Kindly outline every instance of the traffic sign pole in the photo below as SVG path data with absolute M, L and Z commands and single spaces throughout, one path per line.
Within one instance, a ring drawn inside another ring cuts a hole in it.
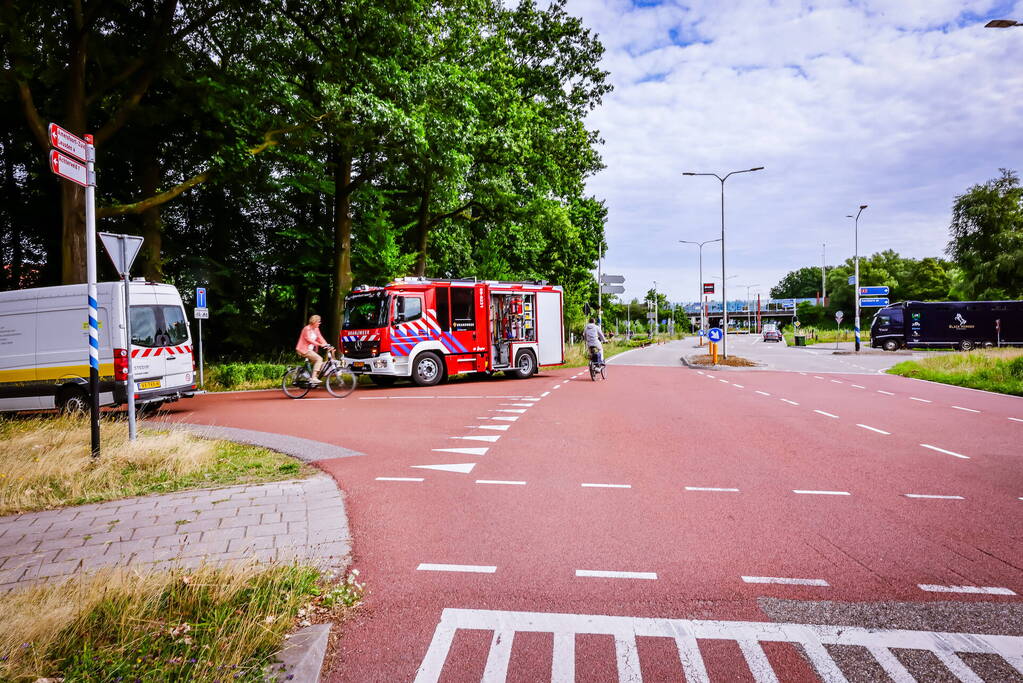
M 100 455 L 99 403 L 99 352 L 96 248 L 95 211 L 95 171 L 94 167 L 95 149 L 92 135 L 85 135 L 84 139 L 86 146 L 87 184 L 85 190 L 86 244 L 88 307 L 89 354 L 90 373 L 89 384 L 90 390 L 91 456 L 97 459 Z
M 123 279 L 124 283 L 124 299 L 126 334 L 126 341 L 125 350 L 127 354 L 127 366 L 126 389 L 129 435 L 129 441 L 135 441 L 137 437 L 135 402 L 135 389 L 133 369 L 133 360 L 131 352 L 132 339 L 130 309 L 130 267 L 128 263 L 127 240 L 122 237 L 120 240 L 121 258 L 124 265 Z
M 199 367 L 199 383 L 200 389 L 204 389 L 204 369 L 202 339 L 202 318 L 197 316 L 198 330 L 198 345 Z M 206 308 L 206 287 L 196 289 L 196 297 L 197 307 Z

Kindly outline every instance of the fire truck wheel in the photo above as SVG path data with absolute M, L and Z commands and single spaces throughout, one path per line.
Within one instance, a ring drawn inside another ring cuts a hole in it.
M 388 387 L 394 385 L 396 378 L 392 376 L 380 375 L 376 375 L 370 374 L 370 379 L 372 383 L 378 386 L 384 387 Z
M 437 384 L 442 380 L 444 373 L 444 369 L 442 361 L 436 354 L 429 352 L 423 352 L 415 360 L 412 372 L 412 379 L 415 384 L 419 386 L 432 386 Z
M 516 358 L 515 369 L 513 373 L 514 377 L 521 379 L 526 379 L 534 375 L 537 369 L 537 365 L 535 357 L 531 351 L 520 351 Z

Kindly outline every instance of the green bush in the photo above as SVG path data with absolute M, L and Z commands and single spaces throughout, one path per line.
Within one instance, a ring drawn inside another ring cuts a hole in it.
M 270 381 L 278 380 L 286 370 L 286 366 L 272 363 L 229 363 L 227 364 L 210 366 L 206 372 L 207 388 L 211 390 L 229 390 L 252 385 L 262 385 Z

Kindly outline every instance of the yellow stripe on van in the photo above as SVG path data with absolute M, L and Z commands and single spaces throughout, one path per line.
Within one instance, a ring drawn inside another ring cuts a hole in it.
M 28 369 L 0 370 L 0 383 L 8 383 L 57 380 L 71 376 L 88 378 L 90 368 L 88 364 L 78 365 L 34 368 Z M 101 379 L 114 376 L 114 368 L 113 363 L 101 363 L 100 368 Z

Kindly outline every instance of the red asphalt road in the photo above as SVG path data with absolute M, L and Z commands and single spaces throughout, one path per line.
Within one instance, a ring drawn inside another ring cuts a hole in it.
M 499 380 L 466 381 L 433 388 L 360 389 L 346 400 L 294 401 L 272 392 L 211 395 L 172 408 L 171 419 L 284 433 L 334 443 L 367 455 L 319 462 L 346 492 L 354 540 L 354 563 L 370 588 L 365 608 L 344 633 L 341 681 L 402 681 L 414 678 L 444 608 L 730 620 L 769 621 L 756 602 L 761 597 L 852 602 L 1019 601 L 1021 597 L 924 593 L 917 584 L 997 586 L 1023 594 L 1023 537 L 1019 524 L 1023 493 L 1023 421 L 1023 400 L 881 375 L 823 375 L 771 372 L 707 372 L 670 368 L 611 366 L 605 383 L 563 369 L 527 381 Z M 454 639 L 441 680 L 481 680 L 492 632 L 460 630 Z M 516 634 L 508 680 L 550 680 L 552 635 Z M 610 635 L 576 637 L 576 680 L 617 680 L 614 648 Z M 711 680 L 753 680 L 735 642 L 700 642 Z M 638 648 L 645 680 L 681 679 L 681 666 L 673 645 L 641 637 Z M 815 680 L 813 672 L 791 644 L 769 644 L 763 648 L 781 680 Z M 494 574 L 416 571 L 420 563 L 496 566 Z M 828 587 L 743 583 L 742 576 L 825 579 Z M 578 569 L 657 573 L 656 580 L 575 577 Z M 413 465 L 477 462 L 470 474 L 413 469 Z M 516 409 L 510 396 L 540 397 L 522 414 L 493 411 Z M 489 447 L 482 457 L 432 451 L 451 447 Z M 496 443 L 451 439 L 470 435 L 500 435 Z M 960 496 L 964 499 L 909 499 L 905 494 Z M 376 477 L 423 477 L 423 482 L 376 481 Z M 686 487 L 739 488 L 738 492 L 686 491 Z M 627 484 L 632 488 L 583 488 L 582 483 Z M 796 494 L 793 490 L 842 491 L 851 495 Z M 477 480 L 526 481 L 525 485 L 478 484 Z M 922 442 L 969 457 L 960 458 L 922 447 Z M 515 422 L 476 419 L 499 415 L 520 416 Z M 478 429 L 481 424 L 509 424 L 508 431 Z M 856 424 L 891 432 L 881 435 Z

